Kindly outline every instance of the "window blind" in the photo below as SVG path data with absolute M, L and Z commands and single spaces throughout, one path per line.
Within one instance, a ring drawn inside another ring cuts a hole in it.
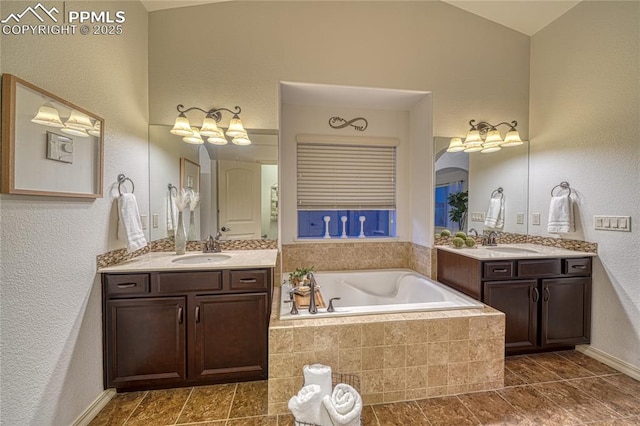
M 354 209 L 395 209 L 396 189 L 395 177 L 396 173 L 396 146 L 343 145 L 297 143 L 297 201 L 299 210 Z

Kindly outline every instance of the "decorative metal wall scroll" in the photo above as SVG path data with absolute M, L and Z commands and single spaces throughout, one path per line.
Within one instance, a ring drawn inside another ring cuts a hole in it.
M 368 126 L 368 122 L 364 117 L 359 117 L 349 120 L 344 119 L 340 117 L 333 117 L 329 119 L 329 124 L 331 128 L 337 129 L 341 129 L 351 125 L 354 129 L 361 132 L 365 130 Z

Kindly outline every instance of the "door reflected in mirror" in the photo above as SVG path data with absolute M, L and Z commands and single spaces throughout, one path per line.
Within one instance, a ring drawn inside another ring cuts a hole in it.
M 460 231 L 467 232 L 473 228 L 480 234 L 485 230 L 492 230 L 513 233 L 528 234 L 528 192 L 529 142 L 519 146 L 505 148 L 493 153 L 482 153 L 446 152 L 451 137 L 434 137 L 435 150 L 435 180 L 435 214 L 434 218 L 436 235 L 446 228 L 453 233 Z M 500 217 L 493 224 L 492 217 L 496 210 L 489 207 L 497 205 Z M 468 200 L 464 204 L 465 193 Z M 496 202 L 492 198 L 501 200 Z M 502 187 L 502 192 L 497 190 Z
M 278 227 L 278 172 L 277 168 L 278 130 L 248 130 L 253 144 L 246 146 L 230 145 L 218 146 L 210 144 L 194 145 L 183 142 L 180 137 L 169 133 L 171 126 L 151 125 L 149 131 L 150 138 L 149 151 L 151 232 L 151 241 L 174 236 L 170 224 L 170 205 L 168 184 L 184 189 L 189 177 L 193 185 L 196 180 L 192 173 L 182 174 L 180 164 L 189 165 L 192 172 L 199 166 L 198 187 L 199 204 L 193 214 L 185 210 L 185 228 L 195 228 L 191 239 L 201 240 L 220 231 L 223 239 L 277 239 Z M 194 226 L 190 226 L 191 217 L 195 221 Z

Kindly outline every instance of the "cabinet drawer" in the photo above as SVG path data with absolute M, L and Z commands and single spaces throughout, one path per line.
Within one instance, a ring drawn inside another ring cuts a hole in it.
M 517 261 L 517 277 L 538 277 L 555 276 L 561 274 L 561 259 L 532 259 L 530 260 L 521 260 Z
M 563 273 L 567 275 L 591 275 L 591 258 L 571 258 L 569 259 L 563 259 Z
M 485 262 L 483 266 L 483 278 L 488 279 L 498 279 L 513 278 L 514 274 L 513 261 L 497 261 L 495 262 Z
M 266 290 L 269 281 L 268 278 L 268 270 L 260 269 L 258 270 L 240 270 L 230 271 L 230 290 Z
M 222 289 L 222 271 L 204 271 L 202 272 L 183 272 L 159 273 L 157 277 L 157 288 L 159 294 L 174 293 L 182 293 L 190 291 L 214 291 Z
M 150 286 L 149 285 L 149 274 L 110 274 L 105 276 L 106 286 L 106 292 L 108 296 L 143 294 L 149 293 Z

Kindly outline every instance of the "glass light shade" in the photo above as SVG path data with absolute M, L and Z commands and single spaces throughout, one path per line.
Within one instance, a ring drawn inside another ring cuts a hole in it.
M 212 137 L 218 135 L 222 133 L 218 127 L 216 122 L 214 118 L 207 116 L 204 120 L 202 126 L 200 130 L 200 136 Z
M 521 139 L 518 131 L 514 129 L 512 129 L 506 134 L 504 142 L 501 146 L 505 147 L 509 147 L 521 145 L 524 143 Z
M 173 127 L 170 131 L 172 134 L 180 136 L 190 136 L 193 134 L 188 118 L 184 114 L 180 114 L 176 119 Z
M 88 131 L 88 135 L 89 134 L 96 137 L 100 137 L 101 130 L 101 126 L 100 121 L 96 120 L 92 129 Z
M 481 146 L 483 142 L 481 138 L 479 130 L 470 130 L 467 135 L 463 144 L 468 148 L 477 146 Z M 465 148 L 465 152 L 475 152 L 473 151 L 467 151 Z
M 208 138 L 207 141 L 208 142 L 214 145 L 226 145 L 228 142 L 226 138 L 225 139 L 224 134 L 219 134 Z
M 72 109 L 70 116 L 64 124 L 65 128 L 72 128 L 76 129 L 89 130 L 93 129 L 93 125 L 91 122 L 90 118 L 86 115 L 82 113 Z
M 43 125 L 53 127 L 60 128 L 65 126 L 60 119 L 58 111 L 54 107 L 49 104 L 45 104 L 39 107 L 38 112 L 35 117 L 31 119 L 32 122 Z
M 248 145 L 252 144 L 246 133 L 234 137 L 232 140 L 232 143 L 238 145 Z
M 226 135 L 232 138 L 239 136 L 246 135 L 246 130 L 245 130 L 241 121 L 236 114 L 230 121 L 229 127 L 226 132 Z
M 190 144 L 204 144 L 204 142 L 200 135 L 198 128 L 192 127 L 191 130 L 192 131 L 191 135 L 183 137 L 183 141 Z
M 485 140 L 485 144 L 501 144 L 503 141 L 500 133 L 497 129 L 493 129 L 488 132 Z
M 455 137 L 457 138 L 451 138 L 450 143 L 447 149 L 447 152 L 458 152 L 462 151 L 466 148 L 465 147 L 462 142 L 462 140 L 463 139 Z
M 473 146 L 466 147 L 463 152 L 468 153 L 477 152 L 483 150 L 482 145 L 471 145 Z
M 480 152 L 483 153 L 490 153 L 495 152 L 500 150 L 501 148 L 500 144 L 496 143 L 492 143 L 488 144 L 485 143 L 482 148 Z
M 80 137 L 89 137 L 89 135 L 86 130 L 77 128 L 69 127 L 64 127 L 60 130 L 64 133 Z

